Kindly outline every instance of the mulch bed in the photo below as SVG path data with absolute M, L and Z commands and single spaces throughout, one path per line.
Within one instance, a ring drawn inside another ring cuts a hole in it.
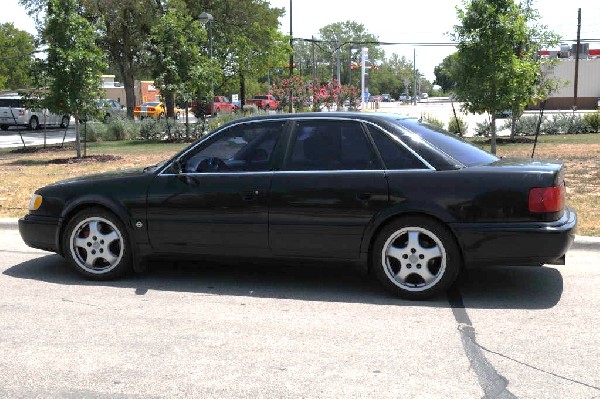
M 98 155 L 92 155 L 80 158 L 75 157 L 69 158 L 62 158 L 54 159 L 47 162 L 50 164 L 71 164 L 82 163 L 95 162 L 99 163 L 115 161 L 123 159 L 122 157 L 118 156 L 103 154 Z

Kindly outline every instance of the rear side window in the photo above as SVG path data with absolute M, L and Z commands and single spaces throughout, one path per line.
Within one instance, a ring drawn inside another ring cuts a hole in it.
M 491 154 L 445 131 L 439 130 L 432 126 L 414 119 L 407 119 L 403 120 L 399 120 L 398 124 L 408 129 L 414 133 L 419 137 L 434 147 L 438 149 L 463 165 L 468 166 L 482 165 L 494 162 L 499 159 Z
M 366 170 L 381 169 L 374 151 L 366 136 L 361 124 L 357 122 L 347 121 L 334 121 L 313 120 L 298 122 L 293 137 L 292 149 L 285 170 Z
M 371 135 L 387 169 L 425 169 L 428 167 L 413 154 L 403 146 L 394 140 L 384 132 L 373 126 L 369 126 L 369 131 Z

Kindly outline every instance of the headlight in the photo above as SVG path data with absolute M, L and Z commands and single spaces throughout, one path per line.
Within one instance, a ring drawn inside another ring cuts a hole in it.
M 29 211 L 33 211 L 38 210 L 42 203 L 42 196 L 37 194 L 33 194 L 30 200 L 29 207 Z

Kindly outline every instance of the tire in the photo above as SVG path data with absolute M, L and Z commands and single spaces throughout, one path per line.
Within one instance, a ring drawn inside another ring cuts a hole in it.
M 0 125 L 0 129 L 3 131 L 7 131 L 9 127 L 9 125 Z
M 165 115 L 164 113 L 160 113 L 157 119 L 157 120 L 161 120 L 164 119 Z
M 63 128 L 67 128 L 69 126 L 70 122 L 70 117 L 65 115 L 65 116 L 62 117 L 60 127 Z
M 39 127 L 39 122 L 37 118 L 38 117 L 33 116 L 29 121 L 28 125 L 28 129 L 33 130 L 37 130 Z
M 68 222 L 63 235 L 63 252 L 68 261 L 75 270 L 87 278 L 93 280 L 107 280 L 119 277 L 130 271 L 132 266 L 131 251 L 126 229 L 123 223 L 112 213 L 100 208 L 89 208 L 79 212 Z
M 103 119 L 103 123 L 105 124 L 108 124 L 109 123 L 111 119 L 111 115 L 107 113 L 107 115 L 106 113 Z
M 399 219 L 389 224 L 382 229 L 375 240 L 371 253 L 372 265 L 375 274 L 380 283 L 390 292 L 402 298 L 412 300 L 419 300 L 431 298 L 445 292 L 456 279 L 461 266 L 461 255 L 457 244 L 451 232 L 442 224 L 436 221 L 425 217 L 412 216 Z

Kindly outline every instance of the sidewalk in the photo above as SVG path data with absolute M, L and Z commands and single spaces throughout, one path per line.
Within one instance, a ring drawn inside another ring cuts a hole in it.
M 581 236 L 577 235 L 574 242 L 570 249 L 573 250 L 593 250 L 600 251 L 600 237 Z M 18 219 L 14 218 L 0 218 L 0 230 L 18 230 Z

